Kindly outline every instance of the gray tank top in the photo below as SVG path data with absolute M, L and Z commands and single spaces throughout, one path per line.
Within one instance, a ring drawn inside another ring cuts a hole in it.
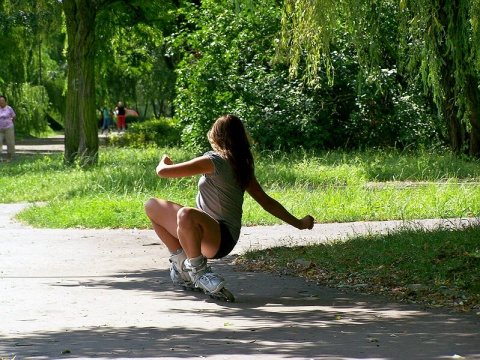
M 227 225 L 234 240 L 237 241 L 240 235 L 242 216 L 242 209 L 244 197 L 244 192 L 237 183 L 233 170 L 229 162 L 216 152 L 212 151 L 203 154 L 207 157 L 214 163 L 214 172 L 210 174 L 205 174 L 201 176 L 198 185 L 198 192 L 195 205 L 218 221 L 223 221 Z

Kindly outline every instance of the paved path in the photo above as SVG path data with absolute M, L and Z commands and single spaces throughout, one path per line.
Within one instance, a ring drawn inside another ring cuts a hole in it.
M 416 306 L 388 303 L 384 298 L 368 296 L 317 286 L 297 278 L 275 276 L 270 274 L 235 272 L 231 257 L 213 263 L 213 267 L 227 279 L 228 287 L 238 299 L 235 303 L 216 302 L 201 293 L 181 291 L 170 283 L 168 272 L 168 253 L 150 230 L 66 230 L 32 229 L 16 222 L 11 218 L 27 204 L 0 205 L 0 358 L 11 359 L 232 359 L 376 359 L 480 359 L 480 315 L 424 310 Z M 309 243 L 335 239 L 365 232 L 393 231 L 406 224 L 399 222 L 316 225 L 312 231 L 299 231 L 287 226 L 245 228 L 235 252 L 240 253 L 247 249 L 283 244 Z M 428 227 L 440 225 L 435 220 L 407 225 Z M 443 221 L 440 226 L 458 226 L 463 222 Z
M 47 138 L 31 138 L 18 141 L 15 147 L 16 153 L 20 156 L 27 154 L 47 154 L 51 153 L 62 152 L 65 150 L 64 139 L 64 135 L 58 135 Z

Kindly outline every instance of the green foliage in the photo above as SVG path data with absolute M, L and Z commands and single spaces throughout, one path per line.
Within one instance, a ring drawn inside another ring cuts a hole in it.
M 472 74 L 475 85 L 480 62 L 474 39 L 478 39 L 478 2 L 460 1 L 457 13 L 452 0 L 444 3 L 434 0 L 410 1 L 286 0 L 284 6 L 276 0 L 246 1 L 229 0 L 193 2 L 147 1 L 102 2 L 97 14 L 95 60 L 96 107 L 114 108 L 120 99 L 129 107 L 142 110 L 142 117 L 155 118 L 174 115 L 180 123 L 183 145 L 199 154 L 209 148 L 205 134 L 215 119 L 224 112 L 236 113 L 244 120 L 256 146 L 261 149 L 313 149 L 364 148 L 370 146 L 418 147 L 444 144 L 450 129 L 444 119 L 447 113 L 463 118 L 474 112 L 466 96 L 472 93 L 465 80 Z M 48 121 L 63 125 L 65 116 L 66 61 L 64 51 L 65 34 L 60 3 L 48 0 L 37 2 L 22 0 L 15 3 L 2 3 L 1 29 L 5 51 L 0 76 L 0 90 L 6 93 L 10 102 L 20 114 L 17 128 L 20 132 L 43 131 Z M 461 124 L 458 131 L 467 131 L 475 127 Z M 468 133 L 463 133 L 460 141 L 468 139 Z M 129 142 L 142 144 L 142 139 Z
M 164 33 L 171 33 L 176 21 L 173 2 L 167 1 L 149 1 L 125 2 L 117 1 L 99 11 L 97 20 L 96 85 L 97 102 L 99 107 L 106 105 L 112 108 L 119 101 L 123 101 L 128 108 L 139 104 L 154 105 L 153 111 L 156 117 L 164 115 L 166 111 L 165 107 L 169 107 L 174 97 L 175 79 L 172 65 L 167 58 L 164 43 Z
M 347 42 L 352 49 L 361 70 L 367 74 L 378 73 L 380 69 L 385 67 L 385 62 L 397 52 L 395 47 L 398 42 L 396 32 L 397 26 L 395 17 L 398 6 L 393 1 L 319 0 L 286 0 L 282 17 L 282 30 L 280 46 L 277 53 L 277 59 L 286 60 L 290 65 L 290 72 L 301 76 L 314 83 L 317 77 L 325 73 L 331 84 L 338 76 L 337 69 L 332 60 L 339 48 L 335 45 L 339 42 Z
M 438 117 L 432 116 L 433 110 L 418 84 L 410 82 L 402 86 L 398 81 L 399 77 L 396 69 L 383 69 L 380 73 L 369 76 L 367 83 L 363 85 L 356 98 L 356 107 L 350 114 L 349 121 L 345 128 L 345 133 L 350 140 L 349 144 L 354 147 L 396 147 L 403 148 L 411 146 L 415 147 L 430 146 L 439 142 L 443 126 Z
M 394 65 L 397 58 L 395 6 L 382 6 L 382 17 L 374 22 L 382 29 L 382 35 L 374 39 L 380 55 L 375 63 L 367 63 L 358 53 L 367 51 L 367 46 L 374 33 L 369 32 L 368 39 L 362 42 L 361 48 L 352 46 L 358 34 L 349 34 L 347 30 L 355 25 L 342 18 L 329 33 L 336 41 L 328 46 L 328 63 L 336 72 L 320 71 L 306 83 L 302 79 L 311 69 L 307 54 L 300 53 L 294 67 L 298 77 L 290 75 L 287 67 L 280 62 L 283 53 L 277 49 L 280 27 L 280 8 L 268 1 L 249 7 L 234 8 L 228 1 L 223 3 L 204 1 L 201 7 L 190 7 L 185 11 L 190 27 L 174 38 L 176 48 L 188 51 L 177 69 L 177 116 L 183 124 L 182 140 L 186 146 L 200 153 L 209 147 L 205 135 L 214 120 L 223 112 L 233 112 L 243 118 L 256 146 L 262 149 L 324 149 L 375 146 L 419 146 L 438 141 L 439 125 L 431 115 L 433 110 L 415 82 L 410 83 L 399 73 Z M 373 31 L 363 22 L 356 31 Z M 370 69 L 368 77 L 364 76 L 366 68 Z M 216 37 L 221 32 L 225 37 Z
M 61 123 L 65 107 L 63 96 L 65 75 L 63 51 L 63 44 L 64 38 L 61 33 L 61 6 L 57 3 L 49 1 L 40 1 L 34 2 L 21 0 L 17 2 L 12 6 L 11 2 L 2 3 L 0 10 L 0 31 L 3 41 L 2 65 L 0 71 L 0 92 L 7 94 L 9 104 L 13 107 L 17 115 L 16 131 L 20 136 L 32 133 L 39 134 L 47 128 L 49 117 Z
M 48 108 L 48 96 L 43 87 L 30 86 L 28 83 L 24 83 L 21 87 L 20 92 L 17 92 L 18 96 L 15 100 L 14 107 L 17 117 L 15 124 L 15 130 L 17 134 L 28 134 L 31 132 L 38 134 L 46 131 L 48 124 L 46 120 L 46 116 Z
M 147 121 L 134 123 L 129 123 L 128 127 L 128 131 L 119 136 L 112 136 L 107 139 L 107 144 L 115 146 L 126 147 L 134 147 L 139 148 L 150 147 L 154 145 L 160 147 L 171 147 L 179 145 L 180 141 L 180 131 L 179 126 L 173 119 L 165 119 Z
M 182 47 L 190 50 L 177 69 L 178 80 L 177 85 L 178 90 L 176 114 L 184 125 L 182 140 L 190 148 L 200 152 L 209 147 L 205 135 L 214 120 L 223 113 L 229 112 L 236 113 L 244 119 L 255 143 L 264 148 L 283 148 L 290 149 L 303 145 L 309 147 L 322 145 L 329 136 L 329 123 L 323 124 L 312 115 L 320 111 L 321 105 L 317 100 L 315 91 L 298 81 L 288 79 L 287 69 L 280 65 L 272 64 L 280 23 L 280 9 L 274 1 L 265 0 L 258 4 L 239 8 L 226 1 L 221 4 L 211 1 L 202 1 L 202 7 L 189 9 L 186 14 L 195 31 L 184 31 Z M 215 36 L 219 33 L 226 34 L 222 37 Z M 303 137 L 296 136 L 299 132 L 303 133 Z
M 410 89 L 418 89 L 416 82 L 422 80 L 426 95 L 432 100 L 424 101 L 416 93 L 399 93 L 398 99 L 404 99 L 407 95 L 412 103 L 401 102 L 399 114 L 407 110 L 410 115 L 424 115 L 416 109 L 426 103 L 430 104 L 431 112 L 437 109 L 443 123 L 441 128 L 435 120 L 431 124 L 440 139 L 446 138 L 454 151 L 461 151 L 467 147 L 471 155 L 480 156 L 479 111 L 480 97 L 478 63 L 479 54 L 478 45 L 479 31 L 478 22 L 479 2 L 447 0 L 395 1 L 319 0 L 286 0 L 283 18 L 282 40 L 278 58 L 288 60 L 292 73 L 301 75 L 313 82 L 324 70 L 331 82 L 338 77 L 332 60 L 334 55 L 333 47 L 339 38 L 346 38 L 350 46 L 354 48 L 359 66 L 359 74 L 365 79 L 371 78 L 384 96 L 398 92 L 390 85 L 384 89 L 383 72 L 397 71 L 397 80 L 406 90 L 405 81 L 410 81 Z M 413 139 L 412 133 L 403 134 L 399 126 L 407 130 L 410 123 L 407 117 L 401 117 L 385 129 L 380 129 L 378 136 L 382 137 L 389 133 L 390 141 L 396 138 L 402 142 L 409 138 Z M 353 119 L 358 123 L 365 117 L 373 116 L 369 121 L 379 122 L 375 113 L 388 111 L 384 123 L 388 123 L 397 114 L 389 112 L 387 104 L 377 104 L 366 112 L 361 108 Z M 418 130 L 425 128 L 423 120 Z M 305 72 L 301 71 L 303 62 L 305 62 Z M 361 86 L 369 84 L 362 81 Z M 364 106 L 361 98 L 359 104 Z M 393 99 L 392 105 L 398 102 Z M 428 128 L 424 133 L 430 133 Z

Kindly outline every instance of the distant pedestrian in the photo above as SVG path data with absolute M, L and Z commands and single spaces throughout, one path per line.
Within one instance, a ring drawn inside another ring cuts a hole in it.
M 103 134 L 105 130 L 108 133 L 110 131 L 111 123 L 112 125 L 111 111 L 105 107 L 103 110 L 103 125 L 101 133 L 102 134 Z
M 126 127 L 125 118 L 126 113 L 126 109 L 124 106 L 123 102 L 118 102 L 118 104 L 115 110 L 116 110 L 117 116 L 117 124 L 118 130 L 119 132 L 124 131 L 125 131 Z
M 15 153 L 15 143 L 14 122 L 16 115 L 12 107 L 6 104 L 7 99 L 4 95 L 0 95 L 0 156 L 3 151 L 3 145 L 4 137 L 6 142 L 7 148 L 7 162 L 11 162 L 12 158 Z
M 104 116 L 103 110 L 100 110 L 100 118 L 98 124 L 98 126 L 100 129 L 103 128 Z

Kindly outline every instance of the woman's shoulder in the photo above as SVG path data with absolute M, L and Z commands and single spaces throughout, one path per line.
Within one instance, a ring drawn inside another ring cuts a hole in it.
M 217 152 L 215 151 L 209 151 L 203 154 L 203 156 L 208 158 L 209 160 L 213 162 L 214 165 L 217 170 L 222 169 L 227 166 L 229 165 L 229 163 L 227 159 Z
M 8 105 L 7 105 L 3 108 L 0 107 L 0 111 L 2 111 L 6 113 L 14 113 L 14 111 L 12 107 Z
M 211 151 L 205 152 L 203 156 L 207 157 L 213 160 L 214 159 L 223 159 L 223 157 L 218 153 L 212 150 Z

